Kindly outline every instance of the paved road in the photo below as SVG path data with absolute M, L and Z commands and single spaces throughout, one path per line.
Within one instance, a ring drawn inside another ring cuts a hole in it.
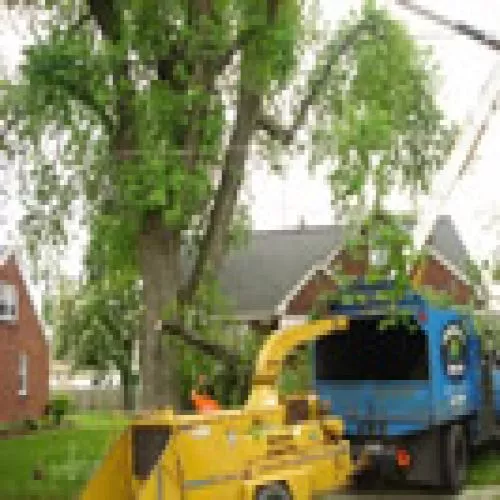
M 357 498 L 361 500 L 377 499 L 378 500 L 396 500 L 397 498 L 422 500 L 423 497 L 431 497 L 437 500 L 448 500 L 452 499 L 461 500 L 500 500 L 500 485 L 497 486 L 473 487 L 466 488 L 460 495 L 453 496 L 451 495 L 439 494 L 429 488 L 421 489 L 417 487 L 410 488 L 394 486 L 383 490 L 372 491 L 366 487 L 362 491 L 353 489 L 347 493 L 341 494 L 337 493 L 328 495 L 320 500 L 352 500 Z M 479 450 L 478 457 L 488 451 L 497 450 L 500 454 L 500 433 L 497 438 Z
M 395 500 L 399 498 L 420 500 L 424 497 L 431 497 L 438 500 L 448 500 L 452 499 L 463 500 L 473 499 L 478 500 L 500 500 L 500 486 L 483 488 L 470 488 L 465 490 L 462 494 L 454 496 L 433 493 L 432 490 L 418 490 L 414 489 L 408 490 L 403 490 L 391 489 L 380 491 L 354 491 L 342 494 L 329 494 L 320 500 L 351 500 L 358 498 L 361 500 L 375 499 L 380 500 L 384 499 L 391 500 Z

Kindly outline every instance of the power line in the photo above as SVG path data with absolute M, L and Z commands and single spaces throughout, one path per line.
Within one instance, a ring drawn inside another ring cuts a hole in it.
M 395 0 L 397 5 L 408 10 L 417 15 L 453 31 L 458 34 L 465 36 L 493 50 L 500 52 L 500 40 L 480 29 L 470 25 L 462 21 L 454 21 L 423 7 L 416 4 L 410 0 Z
M 470 166 L 476 157 L 477 151 L 484 136 L 488 129 L 492 119 L 500 104 L 500 87 L 493 92 L 493 96 L 489 101 L 485 116 L 483 118 L 476 128 L 466 150 L 465 155 L 458 165 L 457 172 L 452 180 L 449 188 L 446 192 L 442 191 L 440 202 L 434 211 L 432 219 L 434 219 L 444 203 L 450 197 L 459 181 Z M 481 30 L 466 23 L 461 21 L 453 21 L 445 17 L 418 5 L 409 0 L 395 0 L 396 4 L 425 19 L 431 21 L 456 33 L 467 37 L 487 47 L 496 51 L 500 51 L 500 41 Z M 487 93 L 488 87 L 492 87 L 500 79 L 496 74 L 500 68 L 500 63 L 497 63 L 481 88 L 478 100 Z M 472 113 L 467 118 L 465 124 L 472 123 Z M 428 230 L 422 231 L 424 238 Z

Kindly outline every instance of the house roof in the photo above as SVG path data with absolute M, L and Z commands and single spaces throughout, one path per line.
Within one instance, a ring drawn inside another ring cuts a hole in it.
M 6 245 L 1 245 L 0 243 L 0 267 L 4 265 L 7 259 L 11 256 L 14 251 L 13 249 Z
M 325 263 L 327 259 L 345 243 L 346 227 L 338 225 L 308 226 L 300 228 L 260 231 L 250 231 L 248 243 L 239 248 L 231 251 L 224 261 L 218 275 L 221 291 L 230 298 L 235 310 L 240 315 L 259 316 L 272 314 L 288 294 L 308 273 L 315 266 Z M 430 235 L 431 239 L 428 246 L 433 252 L 438 254 L 448 267 L 452 267 L 459 276 L 468 276 L 467 267 L 470 263 L 468 252 L 449 216 L 441 216 L 436 221 Z
M 6 265 L 9 259 L 13 257 L 15 265 L 19 273 L 33 311 L 41 329 L 45 341 L 48 342 L 48 337 L 46 325 L 41 312 L 37 306 L 31 293 L 30 288 L 31 283 L 27 279 L 29 274 L 23 261 L 20 247 L 13 245 L 10 246 L 6 245 L 0 245 L 0 268 Z
M 332 251 L 343 243 L 344 228 L 340 226 L 308 226 L 300 229 L 290 229 L 251 231 L 248 242 L 243 246 L 230 252 L 224 261 L 218 275 L 221 291 L 229 297 L 236 311 L 242 315 L 270 314 L 297 282 L 301 278 L 316 264 L 324 260 Z
M 467 277 L 469 277 L 469 268 L 471 264 L 471 260 L 468 252 L 453 222 L 451 216 L 447 215 L 441 215 L 436 220 L 426 241 L 427 245 L 436 251 L 457 269 Z

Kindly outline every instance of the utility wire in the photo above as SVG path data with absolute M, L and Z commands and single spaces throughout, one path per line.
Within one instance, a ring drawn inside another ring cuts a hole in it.
M 462 21 L 454 21 L 416 4 L 410 0 L 395 0 L 395 3 L 401 7 L 406 9 L 417 15 L 433 22 L 443 27 L 450 29 L 458 34 L 465 36 L 493 50 L 500 52 L 500 40 L 482 30 L 472 26 Z
M 464 22 L 451 20 L 430 10 L 415 4 L 410 0 L 395 0 L 395 3 L 401 7 L 429 21 L 431 21 L 458 34 L 480 43 L 490 49 L 500 52 L 500 41 L 483 31 Z M 464 159 L 459 164 L 458 171 L 451 183 L 450 187 L 447 191 L 441 198 L 437 208 L 438 213 L 445 201 L 450 197 L 458 182 L 463 176 L 467 169 L 474 160 L 481 141 L 488 130 L 492 118 L 499 107 L 500 101 L 500 86 L 490 100 L 485 116 L 477 127 L 476 131 L 473 136 L 465 153 Z M 500 63 L 497 63 L 481 88 L 479 98 L 487 92 L 488 88 L 499 80 L 496 76 Z M 471 116 L 469 116 L 465 122 L 469 122 Z

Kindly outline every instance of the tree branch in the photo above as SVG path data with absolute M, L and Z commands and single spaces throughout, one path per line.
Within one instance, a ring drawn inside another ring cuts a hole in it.
M 78 84 L 87 82 L 73 81 L 63 78 L 57 79 L 58 71 L 48 70 L 44 76 L 48 84 L 54 87 L 58 87 L 64 90 L 73 98 L 81 103 L 96 114 L 102 123 L 106 128 L 109 133 L 112 129 L 114 124 L 112 119 L 106 112 L 105 107 L 99 105 L 92 92 L 85 88 L 86 87 Z
M 256 36 L 257 32 L 257 28 L 252 28 L 241 31 L 236 39 L 226 52 L 222 54 L 215 60 L 214 67 L 214 73 L 217 75 L 221 73 L 224 69 L 232 60 L 235 55 L 241 50 Z
M 241 82 L 237 107 L 237 119 L 223 160 L 221 180 L 216 192 L 210 213 L 206 232 L 200 244 L 197 256 L 190 276 L 185 285 L 178 291 L 177 298 L 180 306 L 192 302 L 202 280 L 210 266 L 217 269 L 223 257 L 227 242 L 228 231 L 233 218 L 239 191 L 244 179 L 244 171 L 249 146 L 257 125 L 258 119 L 262 112 L 262 97 L 246 87 L 245 82 Z M 278 4 L 277 0 L 267 0 L 268 14 L 268 23 L 272 24 L 276 19 Z M 239 44 L 243 48 L 253 34 L 251 30 L 240 38 Z
M 373 24 L 365 20 L 360 22 L 353 30 L 350 30 L 342 41 L 333 43 L 326 49 L 327 57 L 319 74 L 312 77 L 308 85 L 309 91 L 306 97 L 302 100 L 297 109 L 290 128 L 285 128 L 272 116 L 262 113 L 257 122 L 258 127 L 267 133 L 270 138 L 287 146 L 291 144 L 294 139 L 297 132 L 305 123 L 308 111 L 315 102 L 326 84 L 331 72 L 331 67 L 335 65 L 339 58 L 344 55 L 357 39 L 361 33 L 368 31 L 373 27 Z
M 228 228 L 231 223 L 238 194 L 244 178 L 244 170 L 247 154 L 248 146 L 254 131 L 257 118 L 260 112 L 260 96 L 253 93 L 242 90 L 240 94 L 236 124 L 224 159 L 221 181 L 215 195 L 213 206 L 210 212 L 207 230 L 203 239 L 200 244 L 198 254 L 191 274 L 185 286 L 179 291 L 178 300 L 181 305 L 191 302 L 206 271 L 210 264 L 217 268 L 222 256 Z

